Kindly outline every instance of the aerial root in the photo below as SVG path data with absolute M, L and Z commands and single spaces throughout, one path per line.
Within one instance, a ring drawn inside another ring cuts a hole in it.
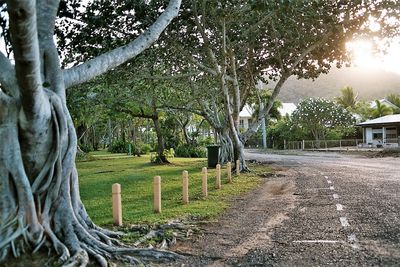
M 179 259 L 184 257 L 176 253 L 169 251 L 155 249 L 151 249 L 133 248 L 135 249 L 129 248 L 118 248 L 115 252 L 115 253 L 122 254 L 137 256 L 141 258 L 152 260 L 166 260 L 166 259 L 170 260 L 174 260 Z
M 90 248 L 84 244 L 81 244 L 82 248 L 86 250 L 96 261 L 101 267 L 107 267 L 108 265 L 108 263 L 106 259 L 101 255 L 97 252 Z
M 47 224 L 44 224 L 44 228 L 46 233 L 51 240 L 53 247 L 58 255 L 59 255 L 59 259 L 61 262 L 65 262 L 66 261 L 70 258 L 70 254 L 68 249 L 67 248 L 56 236 Z
M 62 266 L 63 267 L 85 267 L 89 262 L 89 258 L 88 254 L 85 250 L 81 249 L 66 261 Z

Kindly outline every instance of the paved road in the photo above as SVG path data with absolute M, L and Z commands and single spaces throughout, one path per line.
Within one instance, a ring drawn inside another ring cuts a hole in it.
M 205 234 L 178 246 L 175 250 L 193 255 L 182 262 L 177 262 L 176 265 L 195 266 L 400 266 L 400 158 L 365 158 L 358 156 L 321 152 L 305 153 L 294 155 L 263 154 L 256 151 L 247 151 L 247 158 L 265 162 L 275 167 L 278 175 L 274 177 L 268 177 L 262 187 L 244 199 L 239 199 L 217 224 L 210 226 Z
M 298 155 L 269 155 L 261 154 L 256 151 L 250 151 L 246 154 L 249 159 L 266 160 L 274 164 L 295 169 L 298 173 L 296 179 L 296 207 L 288 214 L 288 218 L 282 225 L 274 231 L 273 236 L 277 242 L 271 247 L 255 249 L 241 262 L 249 263 L 252 258 L 254 264 L 284 266 L 318 265 L 349 266 L 400 266 L 400 158 L 370 158 L 332 153 L 302 153 Z

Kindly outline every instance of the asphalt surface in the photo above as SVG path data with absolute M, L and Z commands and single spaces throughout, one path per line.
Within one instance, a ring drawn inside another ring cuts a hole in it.
M 174 263 L 175 266 L 400 266 L 400 158 L 367 158 L 362 156 L 320 152 L 290 154 L 284 155 L 260 153 L 254 150 L 246 152 L 247 159 L 261 161 L 277 169 L 277 175 L 265 178 L 265 182 L 261 187 L 244 199 L 239 199 L 218 222 L 210 225 L 203 235 L 195 237 L 191 240 L 178 244 L 175 251 L 189 255 L 184 260 Z

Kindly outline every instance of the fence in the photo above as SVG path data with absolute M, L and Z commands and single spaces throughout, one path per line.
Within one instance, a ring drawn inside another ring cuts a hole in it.
M 342 140 L 318 140 L 320 141 L 313 140 L 291 141 L 285 141 L 284 145 L 284 149 L 293 150 L 306 150 L 323 149 L 328 150 L 333 148 L 337 149 L 354 147 L 358 147 L 362 146 L 364 140 L 360 139 L 344 139 Z

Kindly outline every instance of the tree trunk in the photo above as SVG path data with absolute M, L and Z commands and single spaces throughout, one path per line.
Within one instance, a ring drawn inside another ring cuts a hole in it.
M 234 155 L 233 150 L 234 150 L 232 141 L 227 131 L 223 129 L 221 130 L 220 129 L 216 130 L 218 133 L 219 141 L 221 148 L 220 146 L 219 163 L 221 164 L 225 164 L 228 162 L 232 162 Z
M 164 154 L 165 147 L 164 146 L 164 141 L 159 120 L 158 115 L 155 110 L 155 113 L 152 118 L 157 137 L 157 157 L 158 155 L 157 163 L 170 163 Z
M 110 147 L 112 143 L 113 139 L 113 133 L 112 122 L 110 118 L 109 118 L 107 122 L 107 130 L 108 134 L 107 141 L 107 146 Z
M 186 144 L 188 145 L 192 145 L 194 143 L 192 139 L 190 138 L 187 128 L 187 124 L 183 124 L 182 127 L 183 134 L 185 139 Z

